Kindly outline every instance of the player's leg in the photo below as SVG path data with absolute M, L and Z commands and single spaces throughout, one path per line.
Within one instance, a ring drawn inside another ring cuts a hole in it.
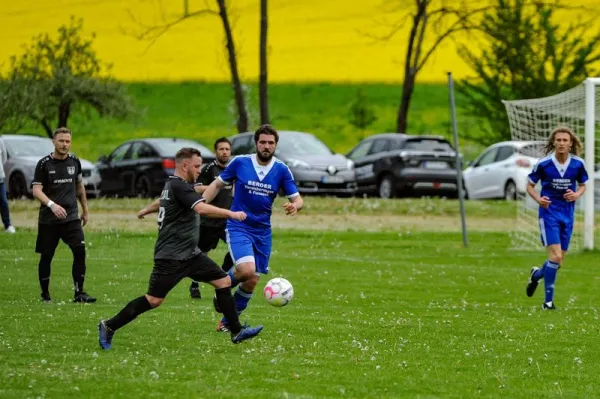
M 214 229 L 209 226 L 201 226 L 200 229 L 198 248 L 205 254 L 212 250 L 217 246 L 219 238 L 214 234 Z M 201 294 L 198 281 L 192 280 L 192 282 L 189 289 L 191 298 L 197 299 L 201 299 Z
M 218 306 L 224 314 L 227 319 L 227 330 L 231 332 L 232 342 L 237 343 L 257 335 L 262 329 L 262 325 L 255 328 L 245 328 L 241 326 L 233 298 L 231 294 L 230 279 L 226 273 L 211 259 L 206 254 L 202 253 L 190 260 L 190 269 L 189 276 L 198 281 L 206 282 L 212 285 L 215 289 L 216 294 L 215 298 Z M 248 330 L 243 332 L 241 330 Z M 225 329 L 220 331 L 226 331 Z
M 268 232 L 254 238 L 253 243 L 255 266 L 255 273 L 251 278 L 241 283 L 235 292 L 234 297 L 237 309 L 240 314 L 247 308 L 248 304 L 252 297 L 261 275 L 262 274 L 266 275 L 269 271 L 269 262 L 271 251 L 271 234 Z
M 228 250 L 224 256 L 224 258 L 221 267 L 224 271 L 229 272 L 229 270 L 233 267 L 234 263 L 230 253 Z M 227 246 L 227 240 L 225 228 L 224 227 L 219 229 L 218 234 L 218 239 L 222 240 Z
M 63 225 L 63 229 L 61 233 L 61 239 L 68 245 L 71 250 L 73 255 L 72 274 L 74 293 L 74 302 L 79 303 L 92 303 L 96 302 L 96 298 L 89 296 L 84 289 L 84 285 L 86 270 L 86 254 L 84 234 L 80 220 L 74 220 Z
M 161 305 L 164 300 L 171 289 L 175 287 L 187 274 L 184 269 L 173 271 L 173 265 L 168 262 L 156 261 L 150 277 L 148 290 L 146 294 L 134 299 L 127 304 L 123 309 L 110 319 L 100 321 L 98 325 L 99 335 L 99 343 L 102 349 L 110 349 L 112 344 L 112 339 L 115 332 L 129 323 L 146 311 L 156 308 Z
M 553 245 L 560 243 L 559 228 L 559 222 L 550 214 L 545 212 L 539 216 L 538 222 L 540 231 L 540 237 L 542 245 L 547 248 Z M 530 280 L 527 285 L 526 290 L 527 297 L 533 296 L 540 280 L 546 276 L 546 271 L 548 267 L 553 267 L 555 264 L 549 265 L 552 260 L 549 256 L 544 262 L 541 267 L 532 267 L 530 274 Z M 548 248 L 546 253 L 550 254 Z
M 230 276 L 232 289 L 240 283 L 250 279 L 254 277 L 256 268 L 255 265 L 253 239 L 252 235 L 246 231 L 240 230 L 226 230 L 227 242 L 230 255 L 235 266 L 228 271 L 228 275 Z
M 40 254 L 40 258 L 38 266 L 38 275 L 41 292 L 41 299 L 45 302 L 51 302 L 51 297 L 49 291 L 49 287 L 51 271 L 51 264 L 55 251 L 60 239 L 59 236 L 55 230 L 60 230 L 59 226 L 40 224 L 38 226 L 38 235 L 37 235 L 35 252 Z

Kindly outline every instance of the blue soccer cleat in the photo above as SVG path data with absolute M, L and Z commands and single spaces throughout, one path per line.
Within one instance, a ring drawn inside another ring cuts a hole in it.
M 237 344 L 241 342 L 252 338 L 256 336 L 262 331 L 263 327 L 261 325 L 253 328 L 245 326 L 242 329 L 238 334 L 234 335 L 232 333 L 232 335 L 231 339 L 234 344 Z
M 112 345 L 112 339 L 115 332 L 109 328 L 105 325 L 106 320 L 102 320 L 98 323 L 99 339 L 99 343 L 102 349 L 107 350 L 111 349 Z

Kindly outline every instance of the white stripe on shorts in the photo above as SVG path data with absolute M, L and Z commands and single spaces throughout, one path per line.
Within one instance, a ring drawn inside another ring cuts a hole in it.
M 543 218 L 539 218 L 539 221 L 538 219 L 541 235 L 542 239 L 542 243 L 545 248 L 547 245 L 547 239 L 546 235 L 544 219 Z

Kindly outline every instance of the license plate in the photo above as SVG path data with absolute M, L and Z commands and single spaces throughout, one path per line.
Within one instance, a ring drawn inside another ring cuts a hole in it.
M 448 168 L 448 164 L 446 162 L 436 161 L 427 161 L 425 162 L 424 163 L 424 167 L 428 169 L 444 169 Z
M 344 181 L 344 179 L 342 177 L 338 176 L 323 176 L 321 180 L 323 184 L 324 183 L 343 183 Z

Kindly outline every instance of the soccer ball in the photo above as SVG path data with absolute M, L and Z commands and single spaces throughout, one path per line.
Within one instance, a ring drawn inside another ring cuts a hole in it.
M 283 278 L 273 278 L 267 282 L 263 292 L 265 298 L 270 305 L 277 307 L 282 307 L 286 305 L 293 299 L 294 293 L 293 287 L 289 281 Z

